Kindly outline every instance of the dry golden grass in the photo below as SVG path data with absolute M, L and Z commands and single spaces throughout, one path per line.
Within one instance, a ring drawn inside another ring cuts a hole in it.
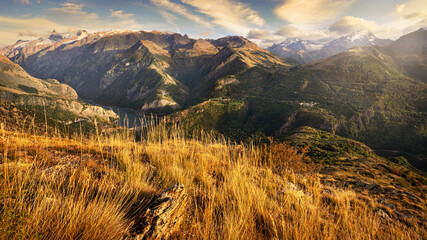
M 188 192 L 188 208 L 180 231 L 173 236 L 177 239 L 422 239 L 426 237 L 426 230 L 411 222 L 404 224 L 394 220 L 387 220 L 378 215 L 376 204 L 367 196 L 362 197 L 350 190 L 327 187 L 321 184 L 318 176 L 312 168 L 304 163 L 304 154 L 283 143 L 273 143 L 261 146 L 235 144 L 205 133 L 191 139 L 183 138 L 183 130 L 178 127 L 171 131 L 161 126 L 145 132 L 143 141 L 135 142 L 132 134 L 126 130 L 106 135 L 95 134 L 84 138 L 77 134 L 71 139 L 64 138 L 57 134 L 48 137 L 27 134 L 23 132 L 10 131 L 2 124 L 0 130 L 0 204 L 1 210 L 0 239 L 122 239 L 132 224 L 132 218 L 150 197 L 159 191 L 176 183 L 184 183 Z

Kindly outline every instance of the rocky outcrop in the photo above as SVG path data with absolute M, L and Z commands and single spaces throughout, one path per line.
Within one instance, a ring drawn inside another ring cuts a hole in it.
M 0 100 L 11 102 L 18 105 L 27 106 L 44 106 L 47 108 L 58 108 L 65 111 L 68 111 L 77 115 L 90 118 L 96 117 L 108 122 L 111 118 L 116 119 L 118 118 L 118 115 L 111 110 L 105 109 L 99 106 L 90 105 L 82 102 L 71 99 L 59 98 L 47 98 L 42 96 L 22 94 L 19 94 L 6 91 L 0 91 Z
M 165 99 L 162 99 L 158 100 L 154 100 L 153 102 L 144 104 L 141 109 L 143 111 L 145 111 L 153 109 L 157 109 L 166 107 L 170 107 L 173 109 L 181 108 L 179 107 L 181 106 L 177 103 L 173 101 Z
M 175 184 L 175 185 L 161 193 L 160 195 L 154 197 L 142 211 L 142 215 L 135 220 L 133 225 L 129 232 L 130 239 L 142 240 L 157 239 L 168 239 L 179 227 L 183 219 L 187 201 L 187 196 L 185 188 L 183 184 Z

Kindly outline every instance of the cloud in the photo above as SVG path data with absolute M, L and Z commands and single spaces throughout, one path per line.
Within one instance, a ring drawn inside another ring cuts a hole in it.
M 395 10 L 396 13 L 401 14 L 402 13 L 404 8 L 405 8 L 405 4 L 398 4 L 400 5 L 396 5 Z
M 275 36 L 276 35 L 282 36 L 288 38 L 298 38 L 308 40 L 316 40 L 329 38 L 331 37 L 331 33 L 323 30 L 318 30 L 299 28 L 293 25 L 286 25 L 278 28 L 279 29 L 275 32 Z
M 403 33 L 403 30 L 399 28 L 399 24 L 395 23 L 388 24 L 384 25 L 379 24 L 374 21 L 356 17 L 352 16 L 345 16 L 329 26 L 329 31 L 340 35 L 347 34 L 359 31 L 367 31 L 372 33 L 381 38 L 394 38 Z
M 18 2 L 23 4 L 27 4 L 27 5 L 31 4 L 31 1 L 29 0 L 14 0 L 15 3 L 19 3 Z
M 291 23 L 306 24 L 315 24 L 320 22 L 324 22 L 328 20 L 334 19 L 344 12 L 355 0 L 286 0 L 282 0 L 283 2 L 280 6 L 273 10 L 278 17 Z
M 213 34 L 215 32 L 209 31 L 205 31 L 199 34 L 199 35 L 203 37 L 205 37 Z
M 345 16 L 329 26 L 329 30 L 332 32 L 335 32 L 339 34 L 343 34 L 352 33 L 358 31 L 367 31 L 374 32 L 379 29 L 382 28 L 374 21 L 368 20 L 352 16 Z
M 396 5 L 395 10 L 395 12 L 403 18 L 407 20 L 418 20 L 425 21 L 427 18 L 427 1 L 425 0 L 409 0 L 404 4 Z
M 218 0 L 214 1 L 206 0 L 180 0 L 184 3 L 190 5 L 195 8 L 200 12 L 212 18 L 213 23 L 222 27 L 234 33 L 242 34 L 246 34 L 250 30 L 252 25 L 261 26 L 265 25 L 265 20 L 254 10 L 252 9 L 246 4 L 232 0 Z
M 163 10 L 159 10 L 160 15 L 169 23 L 171 24 L 175 24 L 174 23 L 176 20 L 176 16 L 168 12 Z
M 80 4 L 68 3 L 69 2 L 61 4 L 62 7 L 56 8 L 49 8 L 46 12 L 46 17 L 55 21 L 60 22 L 64 24 L 69 24 L 71 23 L 77 26 L 77 27 L 82 24 L 93 24 L 98 18 L 98 14 L 85 12 L 83 10 L 84 5 Z
M 59 7 L 47 9 L 42 17 L 33 18 L 25 17 L 17 18 L 2 16 L 0 16 L 0 41 L 10 44 L 14 43 L 19 39 L 23 39 L 28 40 L 35 39 L 41 36 L 46 36 L 54 29 L 59 32 L 68 32 L 83 29 L 92 32 L 107 30 L 118 29 L 140 30 L 144 27 L 136 22 L 136 20 L 132 19 L 133 15 L 122 11 L 118 11 L 110 10 L 111 13 L 110 18 L 106 18 L 101 21 L 95 13 L 83 11 L 85 5 L 70 3 L 64 3 Z M 120 19 L 118 22 L 116 18 Z
M 267 40 L 272 38 L 272 34 L 271 31 L 267 30 L 255 29 L 253 29 L 249 31 L 247 35 L 247 38 L 252 39 Z
M 135 14 L 129 13 L 125 13 L 121 10 L 116 11 L 112 9 L 109 9 L 109 10 L 111 13 L 110 17 L 116 17 L 122 19 L 128 19 L 134 15 Z
M 399 26 L 402 31 L 402 33 L 406 33 L 414 31 L 420 28 L 427 28 L 427 0 L 407 0 L 404 4 L 400 4 L 395 6 L 394 13 L 400 17 L 399 21 L 395 21 L 393 24 Z
M 286 38 L 297 38 L 307 40 L 327 40 L 331 38 L 334 34 L 326 30 L 316 30 L 300 28 L 293 25 L 286 25 L 278 28 L 278 30 L 274 32 L 272 31 L 256 29 L 252 29 L 248 34 L 247 37 L 262 47 L 267 47 L 271 45 L 271 44 L 283 42 Z
M 160 8 L 159 13 L 169 22 L 173 22 L 172 17 L 164 10 L 167 10 L 185 17 L 196 23 L 200 24 L 211 29 L 216 25 L 235 33 L 240 34 L 246 34 L 251 29 L 253 25 L 262 26 L 265 24 L 265 20 L 254 10 L 249 7 L 249 5 L 233 0 L 218 0 L 214 1 L 206 0 L 182 0 L 174 2 L 170 0 L 151 0 L 151 2 Z M 192 12 L 193 8 L 199 13 L 201 13 L 213 20 L 209 21 L 203 17 Z
M 18 36 L 23 37 L 36 37 L 40 36 L 39 34 L 33 31 L 28 31 L 24 32 L 18 32 Z
M 161 8 L 164 8 L 159 11 L 163 15 L 161 16 L 166 16 L 164 12 L 164 9 L 171 11 L 175 13 L 183 16 L 189 19 L 194 22 L 202 25 L 209 28 L 212 28 L 212 25 L 207 21 L 201 17 L 192 13 L 187 9 L 184 5 L 169 1 L 170 0 L 151 0 L 152 3 Z
M 58 31 L 66 31 L 70 28 L 68 27 L 43 18 L 27 18 L 27 19 L 8 17 L 4 16 L 0 16 L 0 41 L 10 44 L 15 42 L 19 39 L 23 37 L 26 39 L 34 39 L 40 36 L 46 35 L 54 29 Z

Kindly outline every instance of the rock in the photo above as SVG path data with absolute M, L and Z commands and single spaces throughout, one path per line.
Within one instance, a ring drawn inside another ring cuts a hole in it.
M 377 211 L 377 213 L 378 215 L 387 220 L 391 220 L 391 219 L 388 214 L 384 211 L 380 209 Z
M 168 239 L 170 235 L 178 229 L 181 222 L 182 222 L 187 201 L 187 195 L 183 184 L 175 184 L 175 185 L 161 193 L 160 195 L 154 197 L 143 210 L 141 216 L 136 218 L 133 225 L 130 230 L 129 233 L 131 239 L 143 240 L 154 239 Z
M 172 108 L 172 109 L 176 109 L 181 107 L 179 104 L 171 100 L 163 99 L 159 99 L 157 100 L 152 101 L 154 102 L 144 104 L 141 109 L 144 111 L 152 109 L 156 109 L 163 108 L 168 106 Z

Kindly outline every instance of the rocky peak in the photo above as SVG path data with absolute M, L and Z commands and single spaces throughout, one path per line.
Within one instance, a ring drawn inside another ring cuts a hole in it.
M 225 37 L 215 40 L 212 41 L 213 45 L 214 45 L 221 48 L 227 46 L 233 48 L 259 48 L 257 45 L 245 38 L 240 36 L 228 36 L 226 37 Z

